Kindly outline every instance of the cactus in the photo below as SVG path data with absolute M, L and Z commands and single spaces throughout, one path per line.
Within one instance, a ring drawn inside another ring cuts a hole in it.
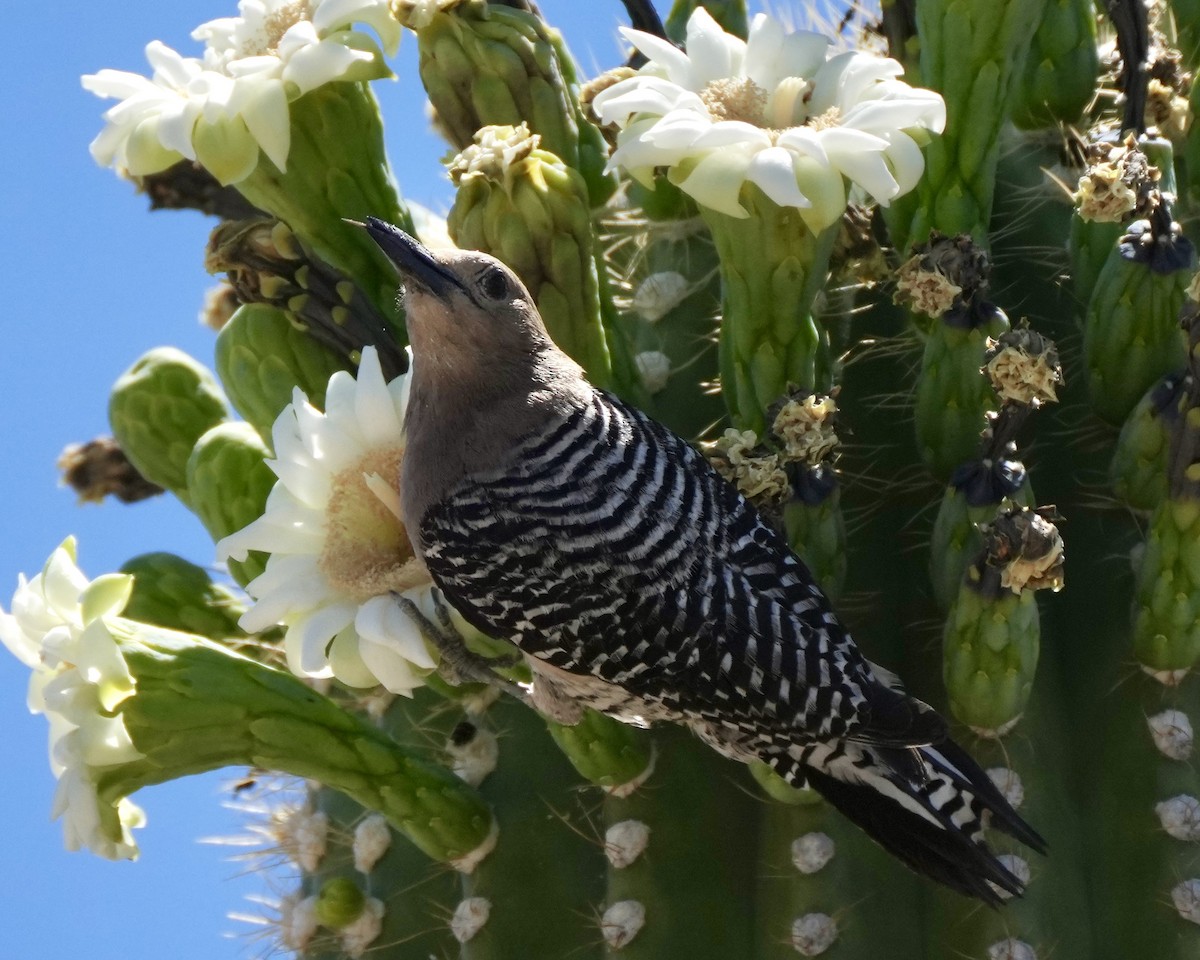
M 173 348 L 158 348 L 144 355 L 117 380 L 109 397 L 109 419 L 115 438 L 131 462 L 143 477 L 187 500 L 186 487 L 187 461 L 196 442 L 208 429 L 228 420 L 228 403 L 214 375 L 192 358 Z
M 868 656 L 940 710 L 995 784 L 1048 840 L 1047 856 L 994 840 L 1027 892 L 993 911 L 912 875 L 812 791 L 792 789 L 765 765 L 740 766 L 671 726 L 644 730 L 574 706 L 519 703 L 531 674 L 501 639 L 483 637 L 439 602 L 408 541 L 398 492 L 409 368 L 391 272 L 348 217 L 379 216 L 409 226 L 386 156 L 371 80 L 386 74 L 380 52 L 348 28 L 322 38 L 358 71 L 284 92 L 292 146 L 284 171 L 267 153 L 222 152 L 209 119 L 197 124 L 198 154 L 243 202 L 221 204 L 206 263 L 227 275 L 241 305 L 215 339 L 216 375 L 170 347 L 151 352 L 117 380 L 109 404 L 114 435 L 132 468 L 191 508 L 217 542 L 256 522 L 253 545 L 279 544 L 215 574 L 165 551 L 131 558 L 124 572 L 83 586 L 69 545 L 17 593 L 0 633 L 45 690 L 84 688 L 87 696 L 30 698 L 60 729 L 69 841 L 113 857 L 133 855 L 131 791 L 198 770 L 245 765 L 305 779 L 295 805 L 272 813 L 279 854 L 294 863 L 273 946 L 307 958 L 777 958 L 1192 958 L 1200 947 L 1200 788 L 1192 756 L 1200 656 L 1200 304 L 1192 239 L 1200 160 L 1200 125 L 1179 126 L 1185 75 L 1200 68 L 1195 0 L 1156 5 L 1080 0 L 892 0 L 875 26 L 856 13 L 842 27 L 866 46 L 886 35 L 897 65 L 825 56 L 812 38 L 782 42 L 738 0 L 676 1 L 662 24 L 649 3 L 629 1 L 634 58 L 584 86 L 560 34 L 525 0 L 396 1 L 355 7 L 384 37 L 401 23 L 416 33 L 420 75 L 452 155 L 454 240 L 498 255 L 521 273 L 556 339 L 605 384 L 689 438 L 786 534 Z M 110 160 L 142 177 L 180 146 L 154 140 L 152 117 L 113 111 L 103 145 L 126 139 Z M 437 662 L 410 617 L 488 658 L 492 689 L 464 663 Z M 329 1 L 264 3 L 279 16 L 316 17 Z M 1120 78 L 1098 77 L 1099 52 L 1116 34 Z M 1062 151 L 1062 124 L 1081 134 Z

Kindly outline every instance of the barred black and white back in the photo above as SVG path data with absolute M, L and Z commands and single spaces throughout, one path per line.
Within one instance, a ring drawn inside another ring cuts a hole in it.
M 511 640 L 534 661 L 555 667 L 543 677 L 583 704 L 626 719 L 683 722 L 720 751 L 739 760 L 764 760 L 793 785 L 810 784 L 908 865 L 966 893 L 996 903 L 995 888 L 1019 893 L 1020 883 L 994 857 L 982 839 L 988 821 L 1038 850 L 1044 846 L 966 753 L 946 738 L 945 722 L 933 710 L 881 681 L 836 618 L 812 576 L 783 540 L 692 446 L 610 394 L 595 392 L 514 446 L 505 461 L 458 484 L 420 518 L 418 538 L 429 571 L 448 599 L 478 630 Z

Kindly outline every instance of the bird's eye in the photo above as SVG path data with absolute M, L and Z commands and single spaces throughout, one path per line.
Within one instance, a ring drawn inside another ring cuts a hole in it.
M 493 267 L 484 272 L 478 282 L 479 288 L 486 297 L 493 300 L 503 300 L 509 297 L 509 284 L 503 271 L 498 268 Z

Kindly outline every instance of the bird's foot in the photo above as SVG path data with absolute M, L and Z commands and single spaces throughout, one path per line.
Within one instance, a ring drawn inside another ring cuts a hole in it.
M 450 618 L 449 609 L 436 589 L 433 594 L 436 623 L 424 614 L 411 599 L 397 594 L 392 594 L 402 612 L 416 624 L 424 639 L 436 648 L 440 655 L 438 672 L 447 682 L 457 686 L 466 683 L 480 683 L 495 687 L 521 700 L 527 700 L 527 691 L 519 685 L 496 674 L 494 669 L 513 666 L 520 661 L 519 656 L 494 658 L 484 657 L 470 650 Z

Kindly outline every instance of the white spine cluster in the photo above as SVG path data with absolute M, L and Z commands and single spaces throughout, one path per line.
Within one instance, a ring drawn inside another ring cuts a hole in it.
M 1180 710 L 1168 709 L 1146 719 L 1156 748 L 1168 758 L 1181 761 L 1187 760 L 1191 756 L 1194 742 L 1193 728 L 1187 715 Z
M 481 897 L 471 897 L 460 901 L 454 911 L 450 924 L 451 933 L 459 943 L 468 943 L 483 927 L 489 918 L 492 904 L 488 899 Z
M 809 913 L 794 920 L 791 933 L 791 944 L 798 953 L 806 957 L 814 957 L 825 953 L 837 939 L 839 931 L 835 920 L 831 916 L 821 913 Z
M 832 860 L 836 851 L 834 840 L 825 834 L 820 832 L 810 832 L 794 840 L 791 847 L 792 861 L 797 870 L 804 874 L 813 874 L 820 870 Z
M 642 821 L 630 819 L 613 824 L 605 832 L 605 853 L 610 864 L 616 869 L 623 869 L 634 863 L 646 849 L 650 838 L 650 827 Z
M 637 935 L 645 924 L 645 909 L 643 904 L 636 900 L 625 900 L 613 903 L 604 912 L 601 919 L 601 931 L 604 941 L 610 948 L 617 950 L 629 944 Z

